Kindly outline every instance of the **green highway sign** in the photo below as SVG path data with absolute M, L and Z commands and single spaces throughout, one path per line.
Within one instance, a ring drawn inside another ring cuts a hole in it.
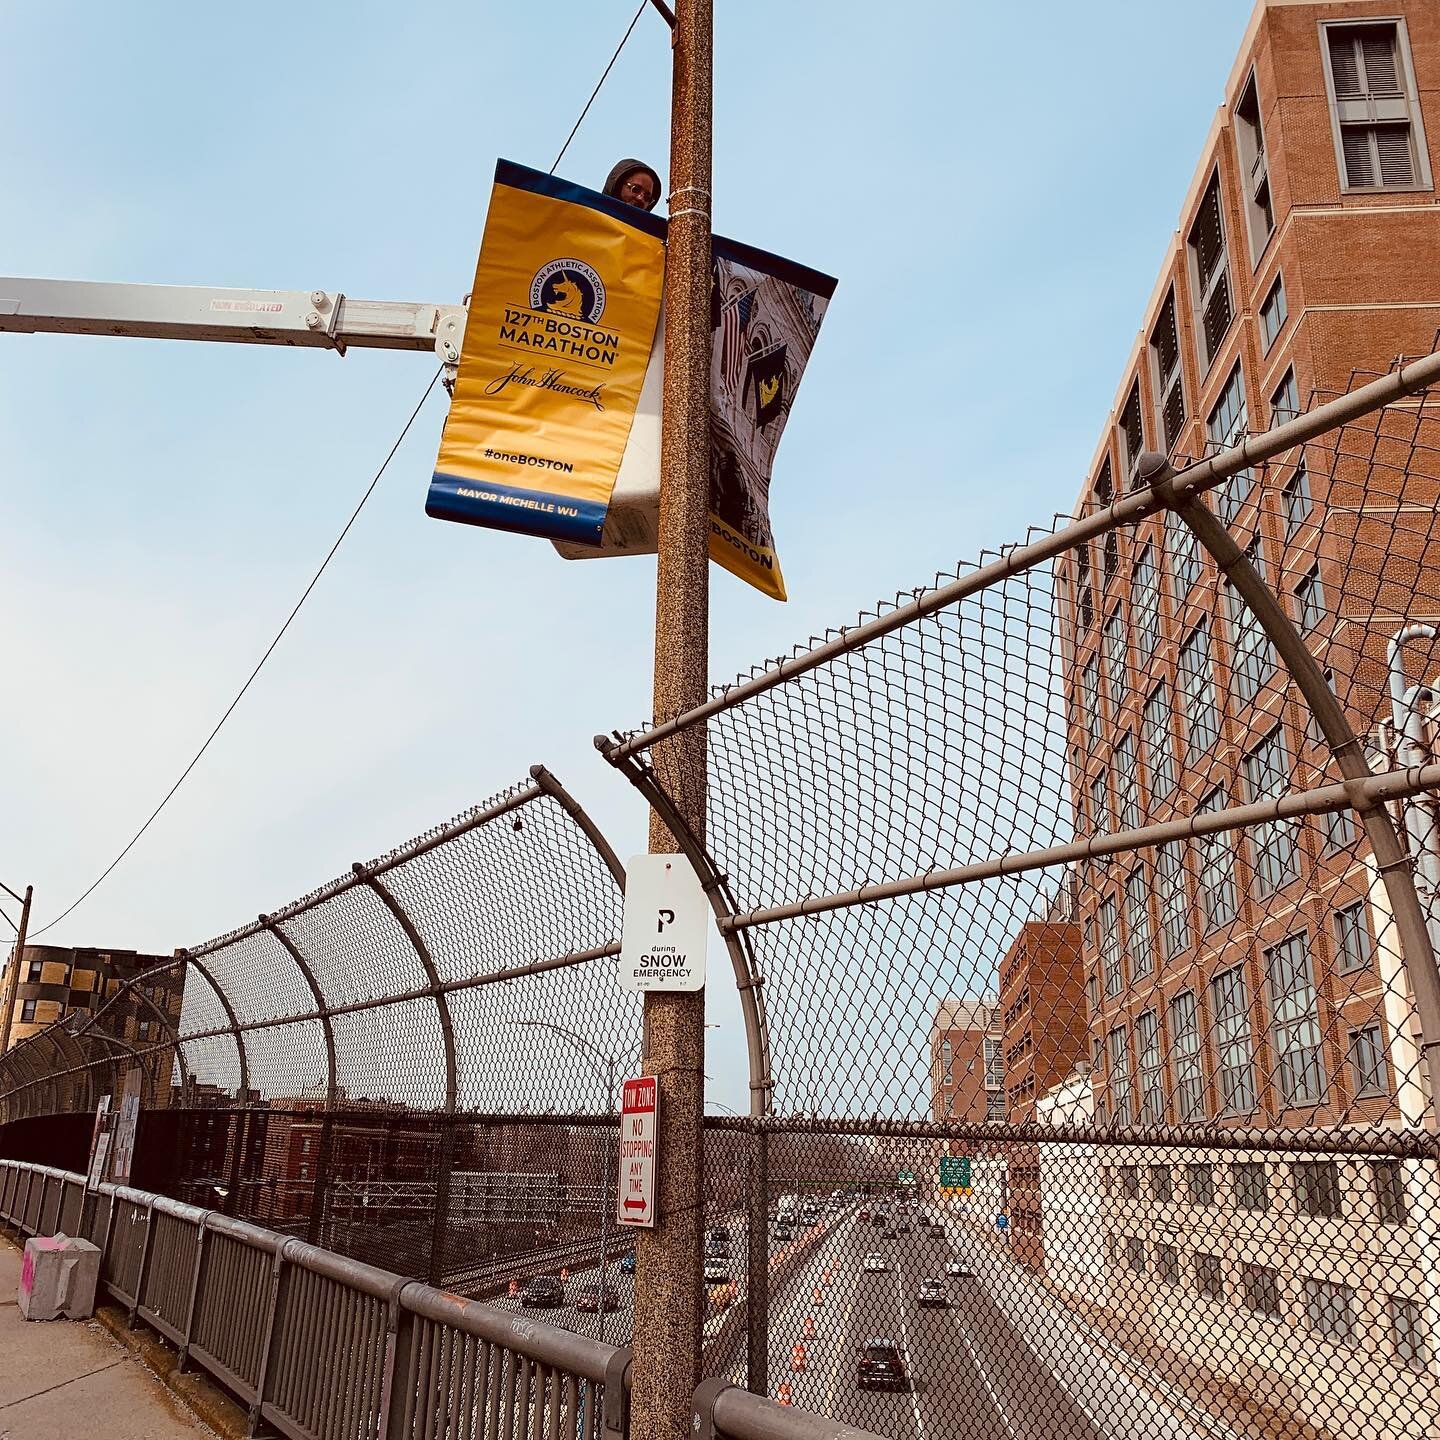
M 969 1189 L 971 1185 L 971 1162 L 969 1156 L 941 1156 L 939 1163 L 939 1183 L 942 1189 Z

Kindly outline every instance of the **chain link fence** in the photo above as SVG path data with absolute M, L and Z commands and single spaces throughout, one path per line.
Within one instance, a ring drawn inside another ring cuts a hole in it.
M 885 1435 L 1418 1439 L 1440 1431 L 1440 1287 L 1433 1268 L 1440 1200 L 1432 1079 L 1440 1036 L 1440 840 L 1435 687 L 1440 661 L 1440 419 L 1435 355 L 1372 380 L 1209 456 L 1103 465 L 1077 513 L 891 602 L 724 687 L 686 716 L 598 743 L 680 840 L 710 894 L 742 1000 L 753 1112 L 707 1125 L 706 1370 Z M 136 1155 L 170 1171 L 142 1182 L 521 1308 L 618 1342 L 630 1338 L 629 1247 L 610 1232 L 614 1077 L 638 1064 L 641 1009 L 615 985 L 622 880 L 613 854 L 544 772 L 533 783 L 258 922 L 175 958 L 185 980 L 179 1011 L 156 975 L 81 1027 L 55 1026 L 0 1060 L 0 1106 L 12 1150 L 28 1125 L 83 1145 L 95 1101 L 130 1064 L 147 1065 L 148 1133 Z M 657 740 L 703 725 L 710 759 L 706 833 L 688 833 L 648 758 Z M 130 1010 L 144 990 L 168 1019 L 164 1034 L 141 1042 Z

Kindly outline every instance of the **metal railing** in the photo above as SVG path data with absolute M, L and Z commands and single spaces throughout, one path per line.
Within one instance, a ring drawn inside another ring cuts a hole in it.
M 190 1363 L 208 1372 L 248 1407 L 249 1434 L 266 1425 L 293 1440 L 619 1440 L 628 1435 L 627 1380 L 630 1351 L 475 1302 L 227 1216 L 133 1188 L 103 1184 L 88 1192 L 81 1174 L 21 1162 L 0 1160 L 0 1219 L 24 1235 L 66 1233 L 91 1240 L 101 1250 L 100 1281 L 112 1299 L 176 1346 L 182 1367 Z M 697 1390 L 695 1405 L 712 1433 L 747 1440 L 864 1434 L 836 1429 L 827 1420 L 747 1395 L 733 1396 L 723 1384 Z

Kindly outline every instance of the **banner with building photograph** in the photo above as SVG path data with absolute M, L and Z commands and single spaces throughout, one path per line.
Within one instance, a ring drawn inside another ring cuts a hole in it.
M 784 600 L 786 593 L 770 524 L 769 495 L 774 457 L 821 322 L 836 285 L 835 278 L 717 235 L 712 242 L 712 302 L 710 558 L 771 597 Z
M 656 333 L 663 279 L 665 221 L 608 197 L 504 160 L 498 162 L 470 304 L 455 389 L 426 503 L 427 514 L 437 518 L 598 546 Z

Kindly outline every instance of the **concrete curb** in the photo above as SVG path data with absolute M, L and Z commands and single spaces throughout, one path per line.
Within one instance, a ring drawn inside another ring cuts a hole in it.
M 174 1399 L 198 1421 L 226 1440 L 246 1440 L 248 1420 L 247 1411 L 199 1370 L 180 1370 L 178 1353 L 162 1338 L 146 1327 L 131 1330 L 127 1311 L 111 1303 L 97 1305 L 93 1318 L 119 1345 L 143 1364 Z

